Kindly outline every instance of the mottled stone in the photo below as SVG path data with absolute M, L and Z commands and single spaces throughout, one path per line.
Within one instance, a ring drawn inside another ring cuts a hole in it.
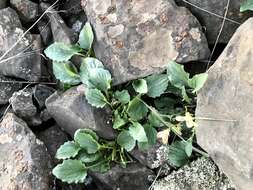
M 39 109 L 41 109 L 45 108 L 45 102 L 47 98 L 55 92 L 55 89 L 52 88 L 45 85 L 39 84 L 35 86 L 33 90 L 33 95 L 39 107 Z
M 76 130 L 80 128 L 87 128 L 95 131 L 99 136 L 107 139 L 111 139 L 115 138 L 115 132 L 112 128 L 111 123 L 111 112 L 107 109 L 97 109 L 91 106 L 87 101 L 85 97 L 85 88 L 81 85 L 77 87 L 74 87 L 63 93 L 57 92 L 50 96 L 46 101 L 46 106 L 49 113 L 56 121 L 60 127 L 61 127 L 67 132 L 73 136 Z
M 189 165 L 183 167 L 178 170 L 173 172 L 169 175 L 164 178 L 157 181 L 154 186 L 154 190 L 235 190 L 233 186 L 225 175 L 219 171 L 217 167 L 210 159 L 206 158 L 201 158 L 195 161 L 194 161 Z
M 38 52 L 34 51 L 32 45 L 34 42 L 33 36 L 28 33 L 6 56 L 2 58 L 1 56 L 13 46 L 20 38 L 25 32 L 23 29 L 18 16 L 14 10 L 10 8 L 0 10 L 0 57 L 0 74 L 7 76 L 19 78 L 32 81 L 38 81 L 41 76 L 41 61 L 38 57 Z
M 51 160 L 44 145 L 40 140 L 36 139 L 35 135 L 32 132 L 27 126 L 25 122 L 17 117 L 13 113 L 8 113 L 4 118 L 0 126 L 0 179 L 1 183 L 0 190 L 10 190 L 14 189 L 21 190 L 48 190 L 52 188 L 50 188 L 51 164 Z
M 40 20 L 37 25 L 39 31 L 43 42 L 46 45 L 50 45 L 50 44 L 52 41 L 52 32 L 50 26 L 50 21 L 46 20 Z
M 193 5 L 191 5 L 186 3 L 181 0 L 175 0 L 179 5 L 187 7 L 198 19 L 202 25 L 205 29 L 207 38 L 210 44 L 214 44 L 216 40 L 222 25 L 224 15 L 226 10 L 227 0 L 186 0 Z M 221 34 L 218 42 L 221 43 L 228 43 L 228 42 L 236 30 L 240 25 L 242 23 L 249 17 L 253 16 L 253 13 L 249 12 L 241 13 L 240 10 L 240 5 L 246 0 L 231 0 L 229 5 L 229 9 L 227 15 L 227 19 L 231 19 L 232 21 L 226 20 L 225 24 L 223 27 L 223 31 Z M 200 10 L 194 6 L 197 6 L 207 11 Z M 213 15 L 214 14 L 220 15 L 220 17 Z M 211 14 L 207 12 L 211 12 Z
M 198 117 L 211 118 L 206 120 L 198 120 L 197 137 L 198 144 L 204 148 L 218 165 L 236 185 L 238 190 L 251 190 L 253 186 L 253 160 L 253 140 L 252 136 L 253 132 L 252 124 L 253 120 L 253 63 L 253 17 L 244 23 L 237 31 L 234 35 L 224 51 L 208 72 L 209 76 L 205 85 L 198 95 L 196 115 Z
M 134 0 L 130 1 L 92 0 L 87 0 L 84 5 L 88 19 L 93 26 L 96 34 L 96 40 L 94 46 L 96 55 L 111 71 L 114 77 L 115 84 L 118 84 L 154 73 L 163 71 L 171 59 L 181 63 L 205 59 L 209 56 L 209 51 L 207 41 L 203 33 L 200 25 L 196 18 L 185 8 L 181 8 L 176 5 L 173 0 Z

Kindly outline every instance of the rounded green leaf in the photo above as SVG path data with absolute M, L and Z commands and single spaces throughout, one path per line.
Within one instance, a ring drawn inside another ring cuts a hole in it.
M 62 164 L 57 165 L 53 170 L 52 172 L 54 176 L 55 176 L 59 179 L 64 182 L 71 183 L 84 183 L 85 180 L 87 176 L 87 171 L 84 164 L 81 161 L 77 160 L 64 160 Z
M 99 138 L 95 132 L 90 129 L 85 128 L 83 129 L 78 129 L 75 133 L 75 134 L 79 133 L 83 133 L 91 135 L 97 142 L 99 139 Z
M 195 93 L 201 89 L 204 85 L 207 79 L 208 79 L 208 75 L 207 73 L 203 73 L 201 74 L 195 75 L 193 78 L 189 79 L 189 86 L 193 89 L 193 93 Z
M 124 90 L 120 91 L 116 91 L 114 95 L 115 98 L 123 104 L 127 104 L 130 100 L 130 96 L 128 91 L 127 90 Z
M 132 84 L 134 89 L 137 93 L 144 94 L 148 92 L 148 89 L 146 80 L 142 79 L 138 79 L 140 80 L 135 80 Z
M 81 149 L 79 145 L 76 143 L 72 141 L 68 141 L 70 142 L 66 142 L 62 145 L 61 145 L 59 149 L 57 150 L 55 158 L 56 157 L 58 159 L 67 159 L 73 157 L 75 157 Z
M 85 151 L 83 150 L 81 151 L 80 151 L 79 155 L 78 153 L 77 159 L 83 162 L 84 163 L 89 163 L 94 162 L 101 158 L 102 156 L 103 155 L 99 152 L 97 152 L 93 154 L 89 154 Z
M 80 52 L 81 50 L 79 46 L 73 45 L 69 45 L 59 42 L 55 42 L 47 48 L 44 52 L 47 57 L 54 61 L 58 61 L 59 62 L 63 61 L 67 61 L 74 55 Z
M 253 0 L 246 0 L 241 4 L 240 11 L 242 12 L 250 10 L 253 11 Z
M 83 49 L 88 50 L 92 47 L 93 39 L 94 41 L 94 36 L 92 28 L 89 22 L 87 22 L 81 31 L 79 35 L 79 40 L 78 42 Z
M 133 138 L 134 139 L 138 141 L 139 142 L 148 142 L 148 139 L 145 131 L 143 126 L 139 123 L 137 122 L 133 122 L 133 123 L 129 128 L 129 133 Z
M 134 98 L 132 101 L 129 102 L 127 112 L 129 116 L 130 116 L 132 120 L 137 121 L 141 120 L 143 118 L 147 115 L 148 111 L 148 109 L 144 103 L 140 100 L 139 101 L 139 97 Z
M 148 93 L 146 94 L 150 97 L 155 98 L 161 96 L 166 90 L 168 86 L 168 82 L 169 82 L 168 78 L 166 74 L 158 74 L 156 75 L 152 75 L 146 78 L 148 89 Z
M 186 145 L 185 142 L 181 141 L 176 141 L 170 145 L 169 148 L 168 158 L 170 163 L 175 166 L 178 167 L 180 167 L 186 164 L 189 160 L 189 158 L 186 153 L 185 148 Z
M 88 103 L 95 107 L 99 108 L 103 108 L 107 103 L 107 99 L 106 98 L 100 90 L 96 89 L 88 89 L 85 95 L 86 99 L 87 99 Z
M 123 130 L 125 131 L 123 131 L 118 135 L 117 139 L 117 143 L 122 147 L 128 151 L 129 151 L 133 150 L 136 144 L 136 140 L 134 140 L 134 139 L 129 132 L 130 131 Z
M 111 82 L 112 80 L 110 72 L 102 68 L 94 68 L 90 70 L 89 75 L 89 83 L 93 84 L 92 85 L 87 87 L 94 87 L 102 91 L 106 92 L 111 86 Z

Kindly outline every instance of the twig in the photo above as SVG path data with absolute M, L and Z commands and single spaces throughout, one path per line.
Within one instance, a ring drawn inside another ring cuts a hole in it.
M 218 121 L 231 122 L 237 122 L 237 120 L 222 119 L 211 118 L 203 117 L 202 117 L 195 117 L 196 120 L 205 120 L 214 121 Z
M 159 170 L 154 180 L 151 185 L 148 189 L 149 190 L 153 190 L 155 184 L 157 180 L 160 175 L 161 171 L 163 167 L 162 165 L 159 169 Z
M 35 82 L 29 81 L 0 81 L 0 83 L 6 83 L 21 84 L 31 84 L 29 85 L 34 84 L 40 84 L 51 85 L 55 85 L 58 83 L 50 82 L 42 82 L 38 81 L 38 82 L 33 81 Z

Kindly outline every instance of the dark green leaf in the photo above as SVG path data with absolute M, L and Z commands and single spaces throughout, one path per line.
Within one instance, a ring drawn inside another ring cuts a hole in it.
M 186 164 L 189 160 L 189 159 L 185 151 L 185 146 L 186 146 L 185 142 L 181 141 L 176 141 L 170 145 L 169 148 L 169 152 L 168 157 L 169 161 L 173 166 L 180 167 Z
M 128 131 L 125 130 L 123 131 L 118 135 L 117 139 L 117 143 L 122 147 L 128 151 L 129 151 L 133 150 L 136 144 L 136 142 L 133 138 Z
M 85 180 L 87 175 L 87 171 L 84 164 L 81 161 L 77 160 L 64 160 L 62 164 L 57 165 L 53 170 L 53 175 L 57 177 L 59 179 L 64 182 L 71 183 L 84 183 Z
M 55 43 L 51 45 L 44 51 L 46 56 L 52 60 L 55 61 L 60 62 L 64 61 L 68 61 L 72 56 L 80 52 L 81 52 L 81 50 L 79 46 L 73 45 L 67 45 L 63 43 L 59 42 L 55 42 Z
M 90 104 L 95 107 L 99 108 L 103 108 L 107 103 L 107 99 L 106 98 L 100 90 L 96 89 L 88 89 L 86 93 L 86 96 L 85 96 L 89 104 Z
M 146 80 L 142 79 L 138 79 L 140 80 L 135 80 L 132 84 L 134 89 L 137 93 L 144 94 L 148 92 L 148 89 Z
M 193 149 L 192 142 L 193 141 L 188 141 L 186 142 L 185 143 L 185 151 L 188 157 L 190 157 L 192 154 Z
M 178 102 L 179 101 L 175 98 L 166 97 L 162 97 L 158 99 L 155 99 L 154 104 L 155 102 L 155 106 L 158 110 L 160 112 L 164 114 L 173 114 L 175 111 L 175 106 Z
M 90 23 L 87 22 L 81 31 L 79 35 L 79 40 L 78 42 L 83 49 L 88 50 L 91 48 L 94 40 L 94 36 L 92 28 L 90 24 Z
M 120 91 L 116 91 L 114 95 L 115 95 L 115 98 L 123 104 L 127 104 L 130 100 L 130 96 L 127 90 L 124 90 Z
M 253 0 L 246 0 L 241 4 L 240 11 L 243 12 L 249 10 L 253 11 Z
M 189 85 L 192 89 L 193 87 L 193 93 L 195 93 L 201 89 L 204 85 L 208 77 L 208 74 L 207 73 L 203 73 L 201 74 L 195 75 L 193 78 L 189 79 Z
M 128 114 L 131 118 L 132 119 L 136 121 L 138 121 L 145 117 L 147 115 L 148 111 L 148 109 L 144 103 L 140 100 L 139 101 L 139 97 L 134 98 L 131 102 L 130 100 L 127 111 Z
M 102 91 L 106 92 L 111 86 L 111 82 L 112 80 L 110 72 L 102 68 L 92 68 L 94 69 L 90 69 L 89 76 L 89 81 L 92 85 L 88 87 L 94 87 Z
M 143 126 L 139 123 L 137 122 L 133 122 L 131 126 L 129 128 L 129 133 L 133 138 L 134 139 L 138 141 L 139 142 L 148 142 L 148 139 L 145 131 Z
M 148 117 L 149 123 L 154 127 L 162 127 L 163 125 L 159 118 L 152 112 L 151 112 Z
M 84 150 L 80 151 L 80 152 L 77 157 L 77 159 L 83 162 L 84 163 L 91 163 L 96 161 L 102 157 L 102 154 L 99 152 L 97 152 L 93 154 L 89 154 L 85 151 Z
M 148 91 L 147 95 L 150 97 L 155 98 L 161 96 L 166 90 L 168 86 L 168 76 L 165 74 L 159 74 L 155 75 L 152 75 L 146 78 L 147 83 L 148 87 Z
M 110 166 L 109 161 L 105 160 L 101 159 L 103 160 L 99 160 L 95 162 L 95 163 L 90 166 L 89 166 L 91 170 L 95 172 L 104 173 L 108 171 L 109 169 L 110 171 Z
M 61 145 L 59 149 L 57 150 L 55 158 L 56 157 L 58 159 L 67 159 L 73 157 L 75 157 L 81 149 L 79 145 L 76 143 L 72 141 L 68 141 L 70 142 L 66 142 L 62 145 Z

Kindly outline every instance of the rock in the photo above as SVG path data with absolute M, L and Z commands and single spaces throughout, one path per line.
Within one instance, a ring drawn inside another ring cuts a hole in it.
M 41 120 L 45 122 L 50 120 L 51 119 L 52 119 L 51 115 L 49 114 L 47 109 L 45 109 L 40 112 L 40 116 Z
M 9 100 L 14 92 L 18 91 L 22 86 L 23 85 L 17 82 L 15 82 L 15 80 L 2 76 L 0 76 L 0 105 L 6 104 L 10 101 Z M 10 84 L 9 82 L 7 83 L 3 81 L 5 81 L 10 81 Z M 14 82 L 11 82 L 12 81 Z
M 62 18 L 58 15 L 56 10 L 52 9 L 47 13 L 47 15 L 50 21 L 51 27 L 52 32 L 53 36 L 55 42 L 62 42 L 68 44 L 73 44 L 76 40 L 76 36 L 74 32 L 67 26 Z M 40 5 L 43 11 L 45 11 L 48 7 L 49 9 L 49 5 L 45 3 L 40 3 Z
M 217 167 L 216 166 L 210 159 L 206 158 L 201 158 L 197 160 L 192 162 L 189 166 L 185 166 L 177 171 L 172 172 L 172 173 L 164 178 L 157 181 L 154 186 L 154 190 L 234 190 L 233 186 L 225 175 L 219 172 Z
M 216 40 L 220 30 L 223 21 L 223 17 L 225 13 L 226 10 L 227 0 L 187 0 L 188 2 L 201 8 L 207 11 L 217 14 L 221 16 L 221 18 L 201 10 L 191 5 L 186 3 L 181 0 L 176 0 L 177 3 L 182 6 L 182 5 L 188 8 L 198 19 L 206 31 L 206 35 L 209 43 L 214 44 Z M 228 20 L 226 21 L 224 26 L 223 31 L 219 39 L 219 43 L 228 43 L 228 42 L 236 30 L 240 25 L 240 23 L 242 23 L 248 18 L 252 16 L 253 14 L 248 12 L 242 13 L 240 13 L 240 6 L 244 0 L 235 0 L 231 1 L 230 0 L 229 10 L 227 16 L 228 19 L 232 19 L 233 21 L 232 22 Z
M 41 74 L 41 59 L 37 59 L 38 57 L 36 52 L 30 53 L 35 50 L 31 48 L 31 44 L 33 44 L 33 40 L 32 36 L 28 33 L 6 56 L 2 58 L 3 54 L 7 51 L 19 40 L 20 36 L 24 34 L 24 31 L 21 24 L 18 16 L 14 10 L 10 8 L 0 10 L 0 61 L 0 74 L 7 76 L 19 78 L 31 81 L 39 81 Z
M 0 3 L 0 9 L 6 8 L 7 4 L 7 0 L 1 0 Z
M 109 190 L 120 190 L 118 189 L 127 190 L 146 190 L 149 188 L 150 184 L 150 179 L 153 178 L 154 174 L 152 171 L 141 165 L 136 163 L 130 163 L 132 164 L 128 164 L 126 168 L 122 168 L 121 166 L 117 165 L 113 166 L 108 172 L 104 173 L 100 173 L 90 172 L 91 177 L 92 177 L 98 186 L 99 187 L 104 187 L 100 189 Z
M 10 0 L 10 3 L 12 7 L 16 10 L 20 17 L 22 21 L 26 22 L 32 22 L 36 20 L 36 19 L 39 15 L 39 6 L 38 4 L 33 2 L 30 0 Z
M 50 26 L 50 22 L 45 20 L 40 20 L 37 25 L 38 27 L 38 29 L 40 33 L 42 40 L 45 45 L 50 45 L 50 44 L 52 41 L 52 32 Z
M 27 126 L 25 122 L 17 117 L 13 113 L 8 113 L 4 118 L 0 126 L 0 173 L 1 189 L 5 190 L 9 189 L 38 190 L 46 190 L 51 189 L 50 186 L 51 172 L 50 174 L 51 167 L 50 158 L 43 143 L 37 139 L 30 129 Z
M 115 133 L 111 126 L 111 113 L 106 109 L 97 109 L 91 106 L 86 100 L 84 94 L 85 89 L 81 84 L 80 86 L 72 88 L 65 92 L 66 93 L 61 94 L 57 92 L 50 96 L 46 101 L 46 106 L 49 113 L 56 121 L 60 127 L 61 127 L 67 132 L 73 136 L 76 130 L 80 128 L 88 128 L 95 131 L 99 136 L 108 139 L 114 139 Z
M 33 95 L 39 107 L 39 109 L 41 109 L 45 108 L 45 102 L 47 98 L 55 92 L 55 89 L 52 88 L 45 85 L 39 84 L 35 86 L 33 90 Z
M 156 145 L 151 148 L 147 150 L 141 150 L 137 149 L 137 148 L 130 152 L 132 156 L 136 159 L 142 164 L 150 168 L 150 169 L 154 169 L 159 167 L 165 164 L 168 159 L 168 148 L 157 143 Z
M 253 129 L 251 125 L 253 121 L 253 82 L 252 78 L 253 74 L 253 26 L 253 17 L 244 23 L 236 32 L 220 57 L 208 71 L 209 77 L 204 87 L 198 95 L 196 117 L 211 118 L 206 120 L 198 120 L 197 137 L 198 144 L 204 148 L 218 165 L 234 183 L 239 190 L 251 190 L 253 185 L 253 177 L 252 172 L 253 164 L 252 160 L 253 156 L 253 143 L 252 139 Z
M 85 7 L 86 12 L 88 19 L 93 26 L 96 34 L 96 40 L 94 45 L 94 49 L 97 57 L 110 69 L 114 77 L 115 84 L 117 84 L 165 70 L 167 65 L 170 60 L 175 60 L 180 63 L 185 63 L 196 60 L 205 59 L 210 55 L 206 38 L 202 31 L 201 26 L 195 17 L 185 8 L 177 7 L 174 0 L 153 0 L 149 1 L 143 0 L 121 1 L 99 0 L 96 1 L 88 0 Z

